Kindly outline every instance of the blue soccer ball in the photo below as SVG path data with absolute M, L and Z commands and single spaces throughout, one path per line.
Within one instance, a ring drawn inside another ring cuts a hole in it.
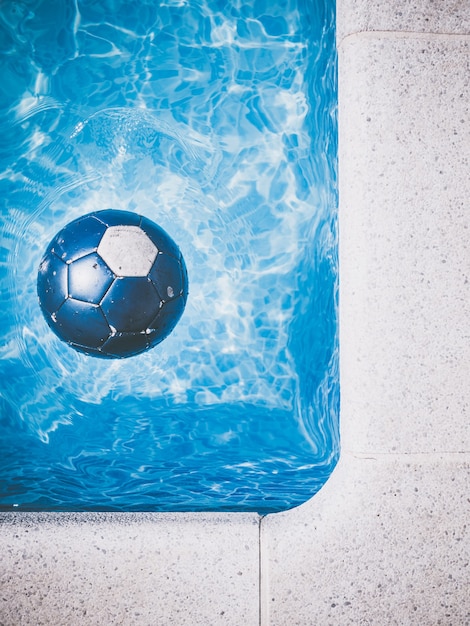
M 186 267 L 178 246 L 164 230 L 149 219 L 131 212 L 109 209 L 88 214 L 69 223 L 51 241 L 39 266 L 37 285 L 40 307 L 49 326 L 59 338 L 80 352 L 103 358 L 123 358 L 138 354 L 158 344 L 172 332 L 184 310 L 188 293 L 188 284 Z

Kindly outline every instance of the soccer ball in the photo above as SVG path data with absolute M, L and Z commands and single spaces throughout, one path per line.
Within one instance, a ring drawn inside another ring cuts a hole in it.
M 158 344 L 170 334 L 182 315 L 188 295 L 188 283 L 185 263 L 177 245 L 163 229 L 147 218 L 130 212 L 110 209 L 90 213 L 69 223 L 51 241 L 39 266 L 37 288 L 40 306 L 48 324 L 58 337 L 80 352 L 103 358 L 123 358 L 138 354 Z

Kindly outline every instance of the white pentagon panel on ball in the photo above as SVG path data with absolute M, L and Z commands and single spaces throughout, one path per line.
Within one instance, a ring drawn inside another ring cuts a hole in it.
M 146 276 L 149 272 L 153 264 L 158 253 L 158 249 L 148 236 L 140 227 L 131 225 L 121 225 L 108 227 L 103 236 L 98 247 L 97 252 L 116 276 Z

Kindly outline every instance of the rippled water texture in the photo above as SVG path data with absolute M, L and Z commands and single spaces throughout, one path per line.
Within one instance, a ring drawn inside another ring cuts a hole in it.
M 0 7 L 0 195 L 2 222 L 0 386 L 1 390 L 0 501 L 2 510 L 245 510 L 265 512 L 290 508 L 310 498 L 326 481 L 338 457 L 337 245 L 336 236 L 336 62 L 334 46 L 334 3 L 329 0 L 23 0 L 2 0 Z M 52 335 L 40 313 L 36 293 L 37 266 L 49 240 L 68 222 L 85 213 L 111 207 L 139 212 L 160 224 L 180 246 L 188 267 L 190 291 L 185 313 L 173 334 L 158 347 L 135 358 L 108 362 L 77 353 Z

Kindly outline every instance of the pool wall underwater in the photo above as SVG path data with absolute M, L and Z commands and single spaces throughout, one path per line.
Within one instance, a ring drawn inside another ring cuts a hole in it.
M 291 511 L 260 517 L 255 514 L 4 513 L 1 517 L 0 622 L 6 626 L 50 624 L 274 625 L 423 624 L 463 625 L 469 623 L 468 592 L 468 440 L 468 347 L 469 287 L 468 210 L 469 80 L 470 8 L 466 2 L 392 2 L 362 1 L 337 3 L 339 67 L 340 311 L 341 378 L 341 458 L 330 479 L 314 498 Z

